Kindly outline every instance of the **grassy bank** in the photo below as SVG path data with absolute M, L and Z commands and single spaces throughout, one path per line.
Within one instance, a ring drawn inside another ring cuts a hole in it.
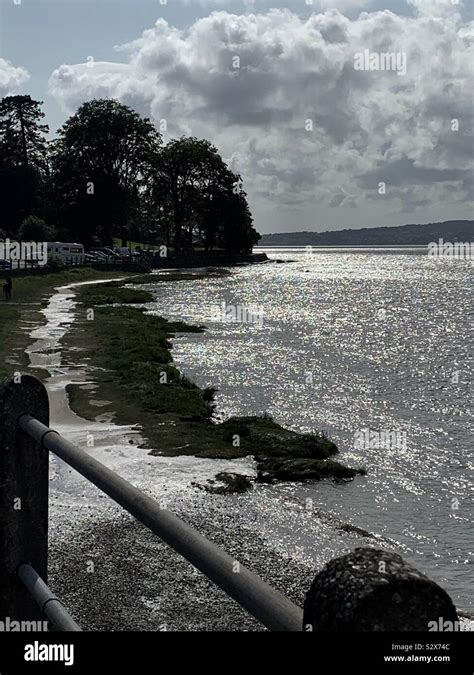
M 3 294 L 0 298 L 0 379 L 26 366 L 29 363 L 24 351 L 31 341 L 28 335 L 28 326 L 32 327 L 40 322 L 42 318 L 40 312 L 46 305 L 49 298 L 55 287 L 72 283 L 98 279 L 106 279 L 123 276 L 123 272 L 102 272 L 86 268 L 77 268 L 41 276 L 13 277 L 12 301 L 7 302 L 3 300 Z
M 152 294 L 142 289 L 123 288 L 121 283 L 112 283 L 99 287 L 85 287 L 78 290 L 80 309 L 65 340 L 64 359 L 72 364 L 79 358 L 94 367 L 94 389 L 89 385 L 69 385 L 68 390 L 71 407 L 81 416 L 93 420 L 98 414 L 109 413 L 118 424 L 138 423 L 154 454 L 172 455 L 192 455 L 200 457 L 230 459 L 252 455 L 257 459 L 259 481 L 316 479 L 325 477 L 351 479 L 358 473 L 331 458 L 338 453 L 336 446 L 322 434 L 300 434 L 284 429 L 267 416 L 234 418 L 217 425 L 212 420 L 215 389 L 201 389 L 179 372 L 172 360 L 170 337 L 177 332 L 201 332 L 203 328 L 144 314 L 142 307 L 126 305 L 147 303 L 153 299 Z M 152 282 L 159 284 L 161 278 L 145 276 L 133 278 L 136 283 Z M 167 275 L 166 280 L 182 279 L 183 275 Z M 232 491 L 232 481 L 227 481 L 227 487 Z M 185 278 L 197 278 L 195 273 Z M 94 345 L 93 354 L 89 345 Z

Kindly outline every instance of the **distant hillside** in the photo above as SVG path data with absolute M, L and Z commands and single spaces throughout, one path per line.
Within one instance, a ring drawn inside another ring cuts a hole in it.
M 436 223 L 422 224 L 409 224 L 401 226 L 352 229 L 348 229 L 318 233 L 309 231 L 267 234 L 263 235 L 257 245 L 261 246 L 303 246 L 307 245 L 322 246 L 389 245 L 425 245 L 442 237 L 445 241 L 474 241 L 474 220 L 455 220 Z

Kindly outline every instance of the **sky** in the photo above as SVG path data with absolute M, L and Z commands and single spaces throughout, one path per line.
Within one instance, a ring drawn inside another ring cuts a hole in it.
M 471 0 L 372 0 L 0 0 L 0 97 L 24 92 L 43 102 L 51 136 L 84 101 L 100 97 L 115 98 L 155 121 L 166 139 L 188 134 L 211 140 L 234 171 L 242 175 L 256 227 L 261 233 L 306 230 L 318 231 L 472 218 L 474 205 L 472 180 L 474 32 Z M 381 69 L 380 54 L 393 55 Z

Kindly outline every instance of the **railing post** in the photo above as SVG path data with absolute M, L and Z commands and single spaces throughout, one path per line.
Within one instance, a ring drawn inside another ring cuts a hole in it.
M 39 380 L 29 375 L 18 373 L 0 384 L 0 622 L 8 617 L 12 620 L 38 620 L 42 618 L 37 605 L 16 574 L 19 565 L 28 561 L 43 579 L 47 583 L 48 507 L 48 451 L 20 430 L 16 420 L 23 414 L 28 413 L 45 424 L 49 424 L 49 403 L 46 389 Z
M 450 621 L 454 626 L 458 619 L 454 604 L 444 589 L 404 561 L 399 555 L 388 551 L 366 547 L 358 548 L 346 555 L 333 559 L 317 574 L 305 599 L 303 621 L 304 631 L 333 632 L 381 631 L 417 631 L 426 632 L 437 629 L 440 619 Z

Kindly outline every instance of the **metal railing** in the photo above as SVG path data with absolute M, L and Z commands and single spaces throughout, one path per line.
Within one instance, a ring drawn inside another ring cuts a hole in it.
M 29 601 L 12 580 L 13 573 L 17 575 L 36 603 L 57 628 L 64 630 L 80 630 L 46 585 L 47 557 L 48 452 L 52 452 L 103 491 L 202 572 L 271 631 L 301 631 L 303 624 L 303 610 L 240 563 L 236 574 L 236 560 L 169 511 L 162 509 L 158 503 L 101 463 L 63 438 L 48 426 L 49 408 L 47 392 L 40 381 L 28 375 L 22 375 L 20 383 L 10 379 L 4 386 L 0 412 L 4 433 L 0 448 L 0 487 L 3 505 L 28 492 L 27 501 L 17 511 L 9 509 L 0 523 L 0 536 L 8 530 L 16 534 L 15 540 L 10 539 L 9 551 L 0 549 L 0 578 L 3 564 L 9 566 L 6 577 L 10 577 L 10 588 L 15 588 L 15 596 L 7 592 L 8 602 L 3 596 L 3 604 L 11 607 L 11 613 L 36 614 Z M 2 583 L 0 579 L 0 607 L 2 603 Z M 15 479 L 1 482 L 1 476 Z
M 52 624 L 58 630 L 62 631 L 77 632 L 82 630 L 72 618 L 64 607 L 59 599 L 53 594 L 45 583 L 31 565 L 24 563 L 18 568 L 17 573 L 20 579 L 35 601 L 40 611 Z
M 82 451 L 30 415 L 22 415 L 18 421 L 19 427 L 31 438 L 64 461 L 104 492 L 189 561 L 268 628 L 272 630 L 302 631 L 302 610 L 239 563 L 239 572 L 235 573 L 235 560 L 172 513 L 161 508 L 158 503 L 89 455 Z
M 454 606 L 445 591 L 402 561 L 398 556 L 372 548 L 358 549 L 352 554 L 333 560 L 316 577 L 305 599 L 304 611 L 245 567 L 175 515 L 101 463 L 63 438 L 49 426 L 49 399 L 44 385 L 33 376 L 17 374 L 0 385 L 0 615 L 18 620 L 30 620 L 45 616 L 57 630 L 76 631 L 82 630 L 47 586 L 49 453 L 53 453 L 104 492 L 191 563 L 270 630 L 298 632 L 305 630 L 347 630 L 347 626 L 367 625 L 367 630 L 380 630 L 384 624 L 387 593 L 401 593 L 404 587 L 411 600 L 390 613 L 391 629 L 403 629 L 413 625 L 412 601 L 427 607 L 438 616 L 455 616 Z M 336 584 L 334 578 L 343 580 Z

